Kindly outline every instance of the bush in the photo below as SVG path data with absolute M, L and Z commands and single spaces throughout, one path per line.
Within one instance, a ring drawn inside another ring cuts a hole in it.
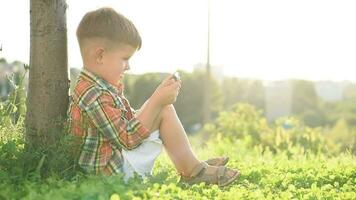
M 250 148 L 254 148 L 260 146 L 263 150 L 268 149 L 275 153 L 282 151 L 288 155 L 310 153 L 316 154 L 323 153 L 333 155 L 340 153 L 344 149 L 340 149 L 340 142 L 344 142 L 342 139 L 332 140 L 325 135 L 325 130 L 319 127 L 315 128 L 308 127 L 296 118 L 292 117 L 286 117 L 278 119 L 273 124 L 268 124 L 267 120 L 262 115 L 262 111 L 258 110 L 253 106 L 248 104 L 237 104 L 229 111 L 225 111 L 221 112 L 216 122 L 205 125 L 203 131 L 210 140 L 214 140 L 218 137 L 226 137 L 232 140 L 241 140 Z

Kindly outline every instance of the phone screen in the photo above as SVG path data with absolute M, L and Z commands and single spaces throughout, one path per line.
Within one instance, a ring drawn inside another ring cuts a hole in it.
M 176 81 L 180 80 L 179 72 L 175 72 L 173 75 L 173 77 Z

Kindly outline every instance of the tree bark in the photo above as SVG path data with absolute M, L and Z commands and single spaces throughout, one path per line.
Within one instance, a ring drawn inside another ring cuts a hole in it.
M 26 120 L 25 118 L 26 133 L 25 137 L 27 144 L 36 148 L 43 146 L 45 147 L 49 145 L 54 144 L 61 135 L 61 130 L 63 127 L 63 120 L 66 116 L 66 112 L 68 105 L 68 96 L 69 86 L 67 60 L 67 38 L 66 15 L 67 4 L 65 0 L 30 0 L 30 54 L 29 77 L 29 86 L 26 105 L 27 105 Z

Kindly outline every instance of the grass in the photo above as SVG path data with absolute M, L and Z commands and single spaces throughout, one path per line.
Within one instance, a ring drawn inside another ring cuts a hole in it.
M 9 181 L 8 177 L 0 181 L 0 199 L 102 199 L 202 199 L 356 199 L 356 162 L 354 156 L 349 153 L 343 153 L 335 157 L 330 157 L 323 154 L 316 155 L 312 154 L 296 155 L 290 156 L 282 152 L 275 154 L 267 150 L 262 153 L 259 148 L 247 149 L 241 140 L 213 139 L 202 146 L 196 144 L 200 136 L 193 136 L 191 140 L 199 158 L 204 159 L 220 155 L 228 155 L 230 159 L 228 166 L 234 168 L 238 168 L 242 174 L 239 180 L 229 187 L 223 188 L 202 184 L 191 186 L 177 184 L 179 178 L 171 162 L 165 153 L 159 156 L 154 168 L 153 176 L 142 180 L 137 177 L 131 180 L 126 185 L 122 180 L 121 175 L 109 177 L 93 176 L 88 176 L 80 173 L 67 180 L 57 176 L 51 176 L 45 179 L 31 180 L 19 180 L 16 184 Z M 4 176 L 12 176 L 6 172 Z

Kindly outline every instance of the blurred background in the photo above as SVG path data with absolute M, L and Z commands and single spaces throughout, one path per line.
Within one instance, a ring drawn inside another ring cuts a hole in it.
M 178 114 L 187 132 L 192 134 L 202 129 L 205 123 L 217 119 L 221 112 L 231 110 L 237 103 L 247 103 L 259 110 L 269 123 L 284 117 L 292 116 L 311 127 L 322 127 L 339 135 L 346 135 L 345 140 L 354 141 L 351 145 L 355 146 L 356 122 L 356 11 L 356 1 L 309 0 L 291 1 L 274 0 L 270 1 L 255 0 L 245 1 L 213 0 L 169 0 L 153 0 L 149 1 L 129 0 L 97 0 L 83 1 L 67 0 L 68 62 L 72 89 L 77 75 L 83 66 L 75 33 L 80 20 L 86 12 L 105 6 L 113 7 L 132 21 L 137 27 L 143 40 L 142 49 L 135 54 L 131 61 L 131 70 L 125 78 L 125 93 L 133 108 L 138 109 L 153 92 L 160 82 L 167 74 L 180 70 L 183 85 L 175 106 Z M 0 97 L 3 102 L 9 98 L 8 94 L 16 88 L 16 82 L 24 71 L 23 63 L 29 64 L 30 34 L 29 1 L 14 0 L 0 6 Z

